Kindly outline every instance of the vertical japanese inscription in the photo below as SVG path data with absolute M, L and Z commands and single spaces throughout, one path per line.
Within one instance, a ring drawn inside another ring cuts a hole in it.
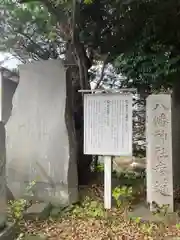
M 155 147 L 155 161 L 153 166 L 152 167 L 152 173 L 155 177 L 153 179 L 153 183 L 152 187 L 154 188 L 154 191 L 158 192 L 162 195 L 166 196 L 170 196 L 171 194 L 171 190 L 170 192 L 168 181 L 169 183 L 169 177 L 170 173 L 169 172 L 169 168 L 168 164 L 169 164 L 168 160 L 169 156 L 168 151 L 168 124 L 170 124 L 170 119 L 168 119 L 168 109 L 164 108 L 164 104 L 158 104 L 158 106 L 157 107 L 153 109 L 154 114 L 153 123 L 154 127 L 153 128 L 154 130 L 152 134 L 153 134 L 154 141 L 155 141 L 157 145 Z
M 171 122 L 171 97 L 168 95 L 151 95 L 147 101 L 147 105 L 148 125 L 147 124 L 148 131 L 147 162 L 148 160 L 147 169 L 147 183 L 148 201 L 155 202 L 159 205 L 168 204 L 173 211 L 173 184 L 172 161 L 172 145 Z

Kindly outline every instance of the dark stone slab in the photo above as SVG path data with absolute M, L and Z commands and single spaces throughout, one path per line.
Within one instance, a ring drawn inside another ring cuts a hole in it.
M 25 236 L 24 240 L 46 240 L 49 238 L 47 236 L 41 235 L 27 235 L 29 236 Z
M 180 240 L 180 237 L 176 237 L 168 236 L 169 237 L 165 237 L 164 240 Z
M 39 219 L 42 220 L 47 219 L 49 217 L 52 207 L 53 206 L 49 203 L 36 203 L 34 204 L 33 204 L 28 208 L 24 214 L 24 218 L 27 220 Z
M 6 199 L 6 174 L 5 170 L 6 162 L 6 152 L 5 135 L 5 127 L 3 122 L 0 122 L 0 228 L 4 228 L 6 221 L 7 215 L 6 210 L 7 206 Z
M 17 227 L 16 229 L 15 224 L 7 224 L 7 225 L 4 229 L 0 231 L 0 240 L 14 240 L 16 238 L 17 232 Z
M 134 219 L 132 218 L 136 219 L 134 218 L 139 218 L 142 220 L 140 221 L 149 222 L 162 222 L 163 220 L 164 219 L 160 216 L 156 214 L 156 215 L 151 212 L 146 205 L 142 203 L 143 204 L 136 205 L 131 212 L 128 212 L 128 217 Z
M 156 214 L 150 211 L 148 207 L 147 207 L 145 203 L 141 203 L 141 204 L 135 206 L 131 212 L 128 212 L 128 217 L 132 219 L 140 218 L 140 221 L 145 222 L 151 222 L 158 223 L 162 222 L 167 224 L 174 225 L 180 222 L 180 219 L 177 213 L 176 212 L 163 214 L 164 213 L 160 213 Z

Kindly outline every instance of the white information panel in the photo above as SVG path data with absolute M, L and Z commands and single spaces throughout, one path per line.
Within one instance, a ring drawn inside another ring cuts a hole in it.
M 84 154 L 95 155 L 118 156 L 132 156 L 132 94 L 107 93 L 109 94 L 84 94 Z

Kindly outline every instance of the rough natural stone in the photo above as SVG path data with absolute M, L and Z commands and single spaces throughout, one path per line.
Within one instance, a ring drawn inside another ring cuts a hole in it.
M 6 210 L 7 206 L 6 199 L 6 175 L 5 171 L 6 159 L 5 142 L 5 130 L 4 123 L 2 122 L 0 122 L 0 228 L 4 228 L 4 227 L 6 223 L 6 219 L 7 215 Z
M 78 187 L 76 159 L 76 145 L 74 131 L 74 127 L 72 119 L 71 99 L 70 99 L 72 91 L 71 86 L 71 79 L 66 78 L 66 72 L 64 67 L 60 61 L 56 60 L 51 60 L 47 61 L 41 61 L 21 66 L 20 69 L 20 81 L 13 98 L 13 106 L 11 116 L 6 125 L 7 137 L 7 163 L 8 185 L 14 196 L 18 198 L 24 195 L 26 186 L 32 181 L 37 181 L 33 189 L 33 193 L 38 200 L 42 200 L 48 202 L 65 204 L 69 203 L 76 202 L 78 197 Z
M 57 217 L 62 213 L 63 209 L 64 208 L 57 207 L 53 207 L 51 211 L 50 216 L 56 218 Z
M 0 240 L 12 240 L 16 239 L 17 231 L 17 227 L 16 229 L 15 224 L 7 224 L 5 228 L 4 229 L 0 231 Z
M 6 196 L 7 202 L 10 201 L 11 201 L 15 200 L 13 195 L 11 191 L 6 184 Z
M 41 235 L 28 235 L 30 236 L 25 236 L 24 240 L 46 240 L 49 238 L 47 236 Z
M 9 79 L 3 77 L 2 80 L 2 92 L 3 90 L 2 99 L 2 120 L 5 124 L 7 122 L 11 114 L 12 104 L 12 99 L 15 91 L 17 87 L 17 83 L 13 81 L 12 81 Z
M 135 206 L 132 211 L 128 213 L 128 216 L 133 219 L 140 218 L 141 221 L 146 222 L 160 222 L 164 221 L 164 218 L 161 217 L 152 213 L 148 208 L 148 207 L 145 206 L 145 204 L 140 204 L 136 206 Z
M 180 237 L 177 237 L 167 236 L 163 239 L 166 240 L 180 240 Z
M 159 214 L 154 212 L 154 213 L 150 211 L 150 210 L 146 204 L 142 202 L 143 203 L 137 204 L 139 205 L 134 206 L 132 211 L 128 213 L 129 218 L 134 219 L 140 218 L 140 221 L 143 222 L 152 222 L 157 223 L 161 222 L 166 223 L 169 225 L 177 225 L 175 224 L 179 223 L 179 217 L 177 213 L 165 213 L 167 214 L 159 213 Z
M 37 204 L 33 204 L 25 211 L 24 216 L 25 219 L 42 219 L 40 220 L 46 219 L 48 218 L 51 211 L 52 206 L 51 205 L 50 203 L 35 203 Z

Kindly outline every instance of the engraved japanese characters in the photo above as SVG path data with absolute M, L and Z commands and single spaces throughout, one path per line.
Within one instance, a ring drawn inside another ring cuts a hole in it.
M 147 200 L 151 205 L 152 210 L 152 201 L 160 205 L 169 205 L 169 210 L 173 212 L 173 180 L 172 157 L 172 141 L 171 118 L 171 96 L 166 94 L 162 94 L 158 95 L 152 95 L 148 97 L 147 102 Z

